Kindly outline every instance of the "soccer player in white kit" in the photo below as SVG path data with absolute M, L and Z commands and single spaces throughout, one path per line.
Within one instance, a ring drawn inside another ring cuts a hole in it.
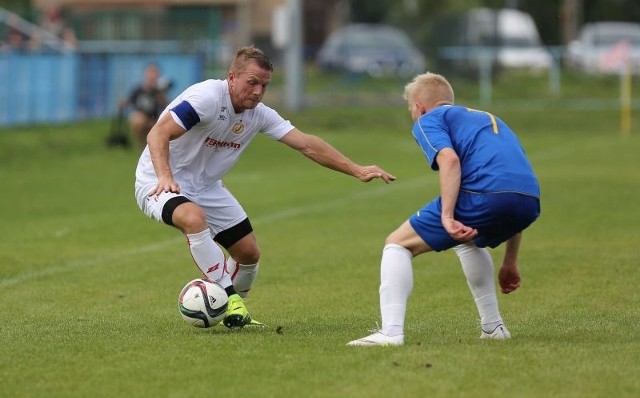
M 251 288 L 258 272 L 260 253 L 250 221 L 242 207 L 221 181 L 256 135 L 262 133 L 291 147 L 322 166 L 353 176 L 364 182 L 379 178 L 388 183 L 396 178 L 376 165 L 362 166 L 355 163 L 319 137 L 303 133 L 261 101 L 271 79 L 273 68 L 267 56 L 258 48 L 250 46 L 238 50 L 225 80 L 208 80 L 192 85 L 174 99 L 162 113 L 147 137 L 147 145 L 140 158 L 136 170 L 135 195 L 139 207 L 148 217 L 179 229 L 186 235 L 192 257 L 199 268 L 207 277 L 219 283 L 230 297 L 227 312 L 223 322 L 226 327 L 233 328 L 259 323 L 251 318 L 243 300 Z M 228 260 L 219 245 L 230 254 Z

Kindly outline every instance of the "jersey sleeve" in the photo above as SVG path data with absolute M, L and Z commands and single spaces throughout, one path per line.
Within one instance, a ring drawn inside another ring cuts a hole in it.
M 448 127 L 443 117 L 443 113 L 438 112 L 433 114 L 428 113 L 417 120 L 412 130 L 413 136 L 425 155 L 429 163 L 430 167 L 434 170 L 438 170 L 438 165 L 436 161 L 436 157 L 439 151 L 447 147 L 451 148 L 453 147 Z
M 258 109 L 262 115 L 263 123 L 261 130 L 262 133 L 275 140 L 279 140 L 294 128 L 290 121 L 283 118 L 274 110 L 263 104 L 259 104 Z
M 174 120 L 188 131 L 194 126 L 201 122 L 208 122 L 213 116 L 213 112 L 207 112 L 207 110 L 215 109 L 219 108 L 219 103 L 214 95 L 211 95 L 211 87 L 206 84 L 199 84 L 191 87 L 182 94 L 179 102 L 170 108 L 171 114 Z
M 188 131 L 195 125 L 201 121 L 200 116 L 197 112 L 187 100 L 184 100 L 178 104 L 171 109 L 171 114 L 175 122 Z

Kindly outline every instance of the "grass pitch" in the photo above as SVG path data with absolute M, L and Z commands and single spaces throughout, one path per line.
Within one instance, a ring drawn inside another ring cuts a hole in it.
M 425 254 L 414 261 L 415 287 L 409 303 L 405 346 L 390 348 L 344 347 L 347 341 L 365 335 L 378 319 L 379 258 L 385 236 L 438 191 L 436 174 L 430 170 L 409 133 L 410 120 L 404 107 L 377 109 L 314 109 L 290 117 L 303 131 L 318 134 L 360 163 L 377 163 L 399 177 L 395 184 L 364 183 L 315 165 L 288 148 L 260 136 L 225 181 L 249 212 L 263 253 L 261 271 L 247 306 L 255 317 L 269 327 L 229 332 L 221 326 L 205 330 L 188 326 L 177 313 L 177 296 L 184 283 L 199 276 L 180 233 L 143 217 L 133 201 L 133 177 L 137 153 L 105 148 L 106 122 L 89 122 L 68 126 L 44 126 L 0 131 L 0 179 L 2 183 L 0 237 L 0 395 L 4 397 L 181 397 L 194 396 L 313 397 L 542 397 L 633 397 L 639 395 L 640 321 L 639 265 L 640 123 L 636 114 L 632 136 L 624 137 L 617 132 L 617 112 L 506 111 L 491 109 L 511 124 L 519 135 L 540 178 L 543 193 L 541 218 L 525 233 L 521 255 L 522 287 L 514 294 L 499 296 L 501 310 L 514 339 L 504 342 L 480 341 L 475 307 L 454 253 Z M 492 252 L 498 265 L 503 252 L 500 247 Z

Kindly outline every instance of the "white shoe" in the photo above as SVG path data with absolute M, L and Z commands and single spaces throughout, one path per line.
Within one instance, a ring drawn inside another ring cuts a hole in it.
M 404 335 L 390 336 L 384 334 L 379 331 L 363 338 L 351 341 L 346 346 L 399 346 L 404 344 Z
M 503 324 L 499 324 L 491 333 L 487 333 L 483 329 L 480 336 L 480 340 L 481 339 L 506 340 L 511 338 L 511 334 L 510 333 Z

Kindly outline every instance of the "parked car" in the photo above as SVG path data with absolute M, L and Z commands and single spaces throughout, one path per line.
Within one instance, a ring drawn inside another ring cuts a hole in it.
M 352 73 L 362 73 L 377 77 L 382 76 L 407 76 L 423 72 L 425 68 L 425 57 L 402 30 L 391 26 L 380 24 L 350 24 L 331 34 L 325 41 L 318 52 L 316 60 L 319 68 L 323 71 L 344 71 Z
M 535 23 L 533 19 L 529 14 L 513 9 L 504 9 L 497 12 L 497 29 L 500 41 L 496 61 L 499 66 L 505 68 L 523 68 L 539 70 L 545 70 L 550 68 L 553 62 L 553 58 L 549 51 L 543 46 Z
M 619 72 L 623 66 L 623 59 L 627 57 L 632 71 L 640 74 L 640 23 L 622 22 L 597 22 L 584 25 L 580 32 L 578 39 L 569 43 L 566 54 L 566 59 L 568 66 L 589 73 L 610 73 Z
M 494 71 L 514 68 L 538 70 L 545 70 L 551 67 L 553 58 L 549 51 L 543 46 L 534 20 L 529 14 L 515 9 L 499 9 L 477 8 L 461 12 L 435 17 L 430 36 L 431 40 L 430 46 L 433 52 L 438 55 L 437 64 L 440 69 L 473 75 L 477 73 L 482 59 L 490 60 Z

